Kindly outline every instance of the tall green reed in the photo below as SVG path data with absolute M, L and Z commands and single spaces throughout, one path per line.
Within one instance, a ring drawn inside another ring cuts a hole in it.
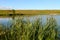
M 1 36 L 0 34 L 0 40 L 57 40 L 57 37 L 58 33 L 57 32 L 59 31 L 56 30 L 57 24 L 55 23 L 57 23 L 55 18 L 51 17 L 47 19 L 46 24 L 42 24 L 42 18 L 40 18 L 36 19 L 33 23 L 29 21 L 31 20 L 27 19 L 27 21 L 23 20 L 24 17 L 20 18 L 19 16 L 17 19 L 13 19 L 13 24 L 12 24 L 10 29 L 9 30 L 5 29 L 3 32 L 5 33 L 3 34 L 2 35 L 0 31 Z M 1 26 L 0 25 L 0 27 L 1 27 Z M 1 31 L 4 29 L 0 28 L 3 29 Z

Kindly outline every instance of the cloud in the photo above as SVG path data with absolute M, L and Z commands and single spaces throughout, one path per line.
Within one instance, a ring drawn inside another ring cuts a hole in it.
M 0 6 L 0 10 L 13 10 L 11 9 L 13 8 L 9 7 Z

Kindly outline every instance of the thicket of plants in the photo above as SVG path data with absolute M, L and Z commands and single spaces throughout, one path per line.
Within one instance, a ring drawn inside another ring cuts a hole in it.
M 57 27 L 57 23 L 55 19 L 56 18 L 51 17 L 49 18 L 47 18 L 47 20 L 45 24 L 42 24 L 42 20 L 43 19 L 39 18 L 33 21 L 35 22 L 31 23 L 33 22 L 29 22 L 31 21 L 27 19 L 28 20 L 24 21 L 23 18 L 13 19 L 13 23 L 8 30 L 8 28 L 3 29 L 3 27 L 4 26 L 0 25 L 0 40 L 58 40 L 58 31 L 56 27 Z

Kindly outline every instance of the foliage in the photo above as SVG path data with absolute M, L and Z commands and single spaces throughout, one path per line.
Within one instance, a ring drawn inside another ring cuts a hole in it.
M 0 26 L 1 27 L 0 30 L 1 31 L 5 34 L 1 34 L 1 33 L 0 31 L 1 36 L 0 34 L 0 40 L 58 40 L 57 38 L 58 32 L 57 34 L 58 31 L 56 29 L 57 26 L 56 21 L 53 17 L 48 18 L 47 22 L 45 23 L 47 24 L 42 24 L 42 19 L 40 18 L 36 19 L 33 23 L 29 21 L 31 20 L 27 19 L 27 21 L 24 21 L 23 18 L 18 17 L 17 19 L 13 19 L 13 24 L 12 24 L 10 29 L 6 29 L 2 31 L 1 29 L 3 28 Z

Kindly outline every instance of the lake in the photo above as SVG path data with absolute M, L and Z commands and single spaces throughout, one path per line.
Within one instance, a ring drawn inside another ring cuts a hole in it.
M 47 16 L 48 18 L 52 16 L 51 15 L 35 15 L 33 16 L 24 16 L 24 20 L 26 20 L 26 18 L 29 18 L 31 22 L 32 21 L 33 21 L 37 18 L 42 18 L 43 25 L 47 20 Z M 0 24 L 2 24 L 6 26 L 10 26 L 12 23 L 12 18 L 0 18 Z M 60 26 L 60 15 L 53 15 L 54 18 L 56 19 L 58 26 Z M 17 15 L 15 18 L 17 19 Z M 22 17 L 21 15 L 20 17 Z M 59 28 L 60 28 L 60 27 L 59 27 Z

